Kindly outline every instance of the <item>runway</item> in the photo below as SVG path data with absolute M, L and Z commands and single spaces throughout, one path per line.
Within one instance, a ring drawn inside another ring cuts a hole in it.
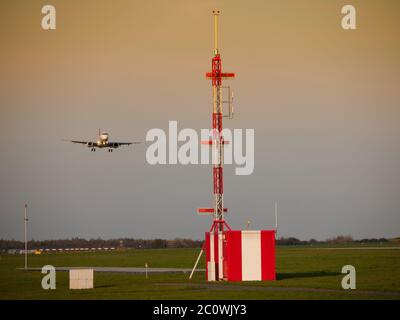
M 327 248 L 321 247 L 316 247 L 312 249 L 321 250 L 400 250 L 400 247 L 396 247 L 386 246 L 388 247 L 382 246 L 384 247 L 325 247 Z
M 83 266 L 81 267 L 55 267 L 56 271 L 62 271 L 66 272 L 72 269 L 92 269 L 96 272 L 118 273 L 139 274 L 146 274 L 146 268 L 138 267 L 99 267 Z M 183 268 L 147 268 L 147 274 L 187 274 L 191 272 L 191 269 Z M 41 271 L 41 268 L 28 268 L 27 271 Z M 205 272 L 205 269 L 197 269 L 196 272 Z M 23 268 L 19 268 L 19 270 L 24 270 Z

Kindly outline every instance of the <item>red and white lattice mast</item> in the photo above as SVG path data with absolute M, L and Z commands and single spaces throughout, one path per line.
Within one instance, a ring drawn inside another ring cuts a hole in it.
M 214 227 L 219 231 L 223 231 L 225 223 L 224 218 L 224 213 L 226 210 L 223 205 L 223 164 L 224 146 L 225 142 L 222 135 L 223 126 L 222 122 L 223 116 L 223 111 L 222 107 L 223 103 L 222 94 L 222 80 L 228 78 L 233 78 L 235 73 L 228 73 L 222 72 L 222 60 L 218 48 L 218 17 L 220 13 L 219 11 L 213 11 L 214 19 L 214 56 L 212 59 L 212 71 L 206 74 L 207 78 L 212 80 L 213 111 L 212 118 L 212 126 L 213 130 L 212 135 L 212 141 L 213 159 L 213 172 L 214 194 L 215 201 L 214 206 Z
M 224 145 L 230 142 L 224 140 L 222 133 L 223 129 L 222 121 L 224 116 L 223 106 L 226 102 L 229 106 L 229 113 L 225 116 L 231 119 L 233 115 L 231 89 L 222 85 L 222 80 L 235 77 L 234 73 L 222 72 L 222 62 L 218 47 L 218 21 L 219 11 L 213 11 L 214 21 L 214 55 L 212 59 L 212 71 L 206 74 L 207 78 L 212 80 L 213 109 L 212 116 L 212 135 L 210 140 L 201 143 L 212 147 L 213 157 L 214 208 L 199 208 L 198 213 L 213 215 L 213 222 L 210 231 L 205 233 L 205 242 L 189 277 L 191 279 L 204 250 L 206 254 L 206 281 L 217 281 L 221 280 L 232 281 L 259 281 L 272 280 L 276 279 L 275 266 L 275 238 L 276 230 L 232 230 L 225 221 L 224 215 L 228 210 L 224 208 L 223 189 L 223 167 Z M 222 96 L 224 91 L 228 88 L 228 99 L 224 100 Z
M 212 139 L 201 143 L 211 145 L 213 158 L 213 175 L 214 197 L 214 208 L 202 208 L 198 209 L 199 213 L 206 213 L 213 214 L 214 218 L 210 232 L 213 232 L 216 236 L 214 250 L 211 259 L 212 265 L 215 265 L 215 280 L 223 279 L 224 243 L 224 232 L 225 226 L 229 231 L 230 229 L 224 218 L 224 214 L 228 210 L 224 208 L 223 193 L 223 168 L 224 144 L 229 142 L 225 141 L 222 135 L 223 126 L 222 122 L 223 116 L 223 103 L 229 103 L 229 113 L 227 117 L 232 118 L 232 98 L 230 88 L 222 86 L 222 79 L 233 78 L 236 74 L 230 73 L 222 72 L 222 60 L 218 48 L 218 23 L 219 11 L 213 11 L 214 21 L 214 55 L 212 59 L 212 71 L 206 73 L 206 77 L 212 81 Z M 224 101 L 222 95 L 223 89 L 228 89 L 228 100 Z

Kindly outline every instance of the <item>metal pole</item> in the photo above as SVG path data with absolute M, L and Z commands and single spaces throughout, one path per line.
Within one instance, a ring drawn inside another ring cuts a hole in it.
M 218 52 L 218 15 L 221 13 L 217 10 L 215 10 L 213 11 L 214 19 L 214 54 L 217 54 Z
M 278 235 L 278 205 L 276 200 L 275 203 L 275 231 L 276 229 L 275 234 L 275 239 L 277 239 Z
M 27 204 L 25 204 L 24 221 L 24 231 L 25 249 L 24 251 L 25 255 L 25 269 L 26 271 L 28 267 L 27 254 L 28 247 L 27 240 L 27 224 L 28 220 L 27 215 Z
M 250 225 L 251 221 L 252 220 L 247 220 L 246 229 L 247 230 L 249 230 Z
M 189 279 L 191 279 L 193 275 L 195 270 L 197 267 L 199 261 L 203 252 L 203 246 L 202 248 L 197 259 L 193 268 L 189 277 Z

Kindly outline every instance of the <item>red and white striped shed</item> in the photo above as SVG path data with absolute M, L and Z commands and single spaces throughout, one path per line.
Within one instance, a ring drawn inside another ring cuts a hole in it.
M 206 253 L 206 277 L 208 281 L 224 280 L 229 281 L 258 281 L 275 280 L 276 276 L 275 271 L 275 230 L 259 230 L 253 231 L 243 230 L 229 230 L 222 232 L 207 232 L 205 245 Z M 223 252 L 217 249 L 223 247 Z

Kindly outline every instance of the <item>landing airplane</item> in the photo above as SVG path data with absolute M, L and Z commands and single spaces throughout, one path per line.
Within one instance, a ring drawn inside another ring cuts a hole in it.
M 89 148 L 91 148 L 91 151 L 94 152 L 96 151 L 96 148 L 108 148 L 108 152 L 113 152 L 113 149 L 119 148 L 120 146 L 136 144 L 140 144 L 140 142 L 110 142 L 109 139 L 109 135 L 107 132 L 103 132 L 99 129 L 98 137 L 97 141 L 88 141 L 66 140 L 62 140 L 65 141 L 79 144 L 83 144 L 85 145 Z

